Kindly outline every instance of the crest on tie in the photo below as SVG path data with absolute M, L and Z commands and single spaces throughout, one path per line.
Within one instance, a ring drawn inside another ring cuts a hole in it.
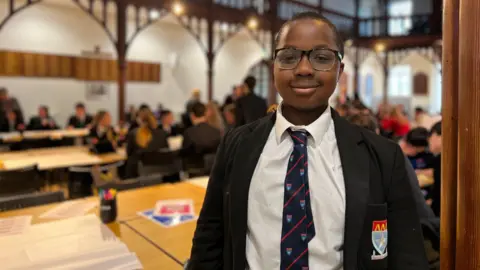
M 305 172 L 304 169 L 300 169 L 300 176 L 303 176 Z
M 300 205 L 302 209 L 305 207 L 305 200 L 300 200 Z
M 300 144 L 300 145 L 303 149 L 304 145 L 304 144 Z
M 286 248 L 286 251 L 287 255 L 291 255 L 292 252 L 292 248 Z
M 287 191 L 290 191 L 291 190 L 292 184 L 288 183 L 287 182 L 286 187 Z
M 292 215 L 286 215 L 287 222 L 290 223 L 292 219 Z
M 307 234 L 306 233 L 302 233 L 301 236 L 302 241 L 305 241 L 307 237 Z
M 290 157 L 290 162 L 292 162 L 294 158 L 294 157 L 293 153 Z

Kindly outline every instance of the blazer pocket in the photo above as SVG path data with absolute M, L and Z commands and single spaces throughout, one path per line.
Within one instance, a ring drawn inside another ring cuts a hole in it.
M 368 231 L 364 232 L 368 237 L 365 243 L 369 248 L 367 249 L 369 253 L 366 257 L 366 261 L 367 269 L 377 270 L 378 269 L 388 269 L 388 208 L 387 204 L 370 204 L 367 208 L 368 217 L 367 221 L 369 226 L 366 226 Z

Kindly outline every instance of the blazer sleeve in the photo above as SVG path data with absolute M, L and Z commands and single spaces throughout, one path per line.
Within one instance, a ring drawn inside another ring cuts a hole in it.
M 414 192 L 406 169 L 405 158 L 399 146 L 396 144 L 394 163 L 388 195 L 388 255 L 389 253 L 388 266 L 388 270 L 422 270 L 429 269 L 423 242 L 423 237 L 414 197 Z
M 223 219 L 223 190 L 227 156 L 226 145 L 225 141 L 230 132 L 228 131 L 218 149 L 208 184 L 206 194 L 197 224 L 196 230 L 194 234 L 190 260 L 187 269 L 190 270 L 212 270 L 223 269 L 224 220 Z

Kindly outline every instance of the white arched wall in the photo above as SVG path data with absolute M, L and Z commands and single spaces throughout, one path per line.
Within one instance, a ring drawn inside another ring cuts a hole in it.
M 172 19 L 164 18 L 141 32 L 132 43 L 126 59 L 161 63 L 161 83 L 128 83 L 126 89 L 126 104 L 138 105 L 144 102 L 155 107 L 160 103 L 177 113 L 183 112 L 187 100 L 193 88 L 200 88 L 205 101 L 207 96 L 207 67 L 205 53 L 193 36 L 177 23 L 172 23 Z M 70 0 L 43 0 L 42 2 L 27 8 L 11 18 L 0 32 L 0 49 L 70 55 L 80 55 L 83 50 L 92 51 L 95 46 L 100 46 L 102 51 L 110 53 L 116 58 L 115 49 L 104 30 L 93 19 Z M 99 101 L 85 100 L 85 82 L 67 79 L 24 78 L 0 77 L 0 86 L 7 87 L 11 95 L 17 97 L 27 118 L 35 114 L 39 105 L 48 105 L 58 123 L 63 126 L 73 110 L 74 104 L 80 101 L 85 103 L 89 112 L 94 113 L 101 108 L 112 112 L 114 121 L 118 120 L 118 99 L 116 82 L 108 83 L 109 91 L 108 97 Z M 265 56 L 262 48 L 245 32 L 241 31 L 224 44 L 217 54 L 214 65 L 214 98 L 219 101 L 223 101 L 225 95 L 231 91 L 231 86 L 240 83 L 253 65 Z M 0 0 L 0 15 L 7 14 L 7 0 Z M 109 14 L 112 18 L 109 22 L 110 30 L 114 33 L 114 14 Z M 135 21 L 129 19 L 127 31 L 131 33 Z
M 378 103 L 382 100 L 384 91 L 384 76 L 383 67 L 378 57 L 375 52 L 370 52 L 363 62 L 359 67 L 359 92 L 360 98 L 364 97 L 366 93 L 366 81 L 367 75 L 373 75 L 373 90 L 372 107 L 375 109 Z
M 94 46 L 99 45 L 103 51 L 111 53 L 115 57 L 115 50 L 103 29 L 87 14 L 70 1 L 61 6 L 53 5 L 47 0 L 25 9 L 10 19 L 0 31 L 0 49 L 71 55 L 80 55 L 83 50 L 93 51 Z M 52 115 L 61 126 L 65 125 L 69 115 L 73 112 L 74 103 L 81 101 L 87 103 L 90 112 L 94 112 L 100 109 L 106 109 L 112 112 L 115 120 L 117 109 L 117 95 L 115 83 L 109 84 L 109 98 L 104 100 L 86 102 L 85 97 L 85 83 L 80 81 L 65 79 L 59 79 L 7 77 L 0 77 L 0 85 L 7 87 L 11 95 L 18 99 L 27 118 L 37 113 L 38 105 L 48 105 Z M 1 6 L 2 12 L 6 10 L 6 1 L 1 1 L 4 6 Z
M 436 96 L 436 78 L 437 74 L 435 65 L 429 60 L 415 51 L 412 51 L 403 59 L 396 65 L 409 65 L 411 69 L 412 75 L 412 94 L 413 92 L 413 77 L 418 73 L 422 73 L 426 74 L 429 79 L 428 82 L 428 95 L 417 95 L 413 94 L 411 100 L 411 107 L 412 111 L 409 113 L 413 113 L 413 110 L 415 107 L 421 107 L 429 111 L 431 110 L 432 101 Z
M 207 97 L 206 58 L 205 53 L 196 40 L 185 28 L 177 23 L 173 23 L 169 16 L 151 25 L 140 33 L 132 43 L 127 55 L 128 60 L 151 62 L 161 62 L 161 84 L 141 83 L 128 83 L 127 87 L 126 96 L 127 103 L 138 106 L 143 103 L 149 104 L 152 108 L 156 108 L 159 103 L 177 113 L 182 112 L 185 108 L 185 104 L 190 95 L 192 89 L 197 88 L 201 89 L 205 101 Z
M 214 83 L 215 87 L 214 92 L 214 100 L 223 101 L 226 95 L 231 94 L 232 86 L 243 82 L 243 80 L 249 72 L 250 68 L 266 57 L 266 56 L 262 48 L 255 39 L 254 40 L 246 30 L 240 30 L 238 33 L 225 42 L 216 54 L 214 65 Z

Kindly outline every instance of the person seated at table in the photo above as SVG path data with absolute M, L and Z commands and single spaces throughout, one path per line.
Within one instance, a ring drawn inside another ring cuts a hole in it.
M 206 112 L 206 106 L 202 103 L 198 102 L 192 106 L 192 110 L 190 114 L 191 121 L 193 125 L 185 130 L 183 137 L 182 147 L 180 153 L 187 167 L 203 168 L 204 164 L 203 157 L 207 154 L 212 154 L 216 152 L 221 140 L 221 130 L 211 126 L 207 123 Z
M 429 131 L 425 128 L 419 127 L 411 130 L 407 135 L 404 141 L 402 147 L 403 150 L 410 161 L 416 173 L 419 180 L 420 188 L 421 186 L 428 200 L 431 194 L 428 194 L 430 187 L 434 182 L 433 175 L 434 159 L 434 155 L 428 150 L 429 142 L 428 144 L 429 135 Z
M 38 116 L 35 116 L 31 118 L 27 127 L 28 130 L 53 130 L 58 129 L 58 127 L 55 121 L 49 114 L 49 110 L 47 106 L 40 106 L 38 110 Z
M 181 135 L 181 129 L 175 124 L 174 123 L 174 117 L 172 112 L 168 110 L 165 110 L 161 112 L 160 117 L 160 121 L 161 125 L 159 128 L 164 131 L 167 135 L 168 137 Z
M 1 124 L 0 127 L 0 131 L 3 132 L 10 132 L 21 131 L 25 130 L 25 125 L 22 119 L 21 119 L 17 116 L 18 114 L 14 111 L 10 111 L 6 112 L 6 121 Z
M 226 125 L 225 128 L 225 133 L 234 128 L 235 126 L 235 105 L 233 104 L 228 104 L 230 105 L 225 106 L 223 110 L 223 116 L 225 120 Z
M 142 114 L 140 121 L 140 126 L 129 132 L 127 136 L 127 141 L 126 152 L 127 154 L 126 171 L 127 178 L 138 177 L 138 164 L 142 153 L 156 151 L 163 149 L 168 149 L 167 134 L 163 130 L 159 129 L 155 116 L 151 112 Z
M 143 114 L 148 113 L 152 113 L 152 112 L 149 106 L 145 104 L 142 104 L 139 108 L 139 109 L 136 113 L 135 119 L 129 123 L 129 128 L 128 130 L 129 132 L 139 127 L 140 125 L 141 119 Z
M 71 129 L 76 128 L 88 128 L 91 123 L 93 120 L 92 116 L 86 113 L 85 105 L 82 103 L 77 103 L 75 107 L 75 114 L 70 117 L 67 126 L 67 128 Z
M 89 142 L 93 145 L 93 150 L 98 153 L 114 152 L 117 147 L 117 135 L 114 129 L 111 124 L 111 115 L 106 111 L 101 110 L 97 113 L 90 129 L 88 138 Z

